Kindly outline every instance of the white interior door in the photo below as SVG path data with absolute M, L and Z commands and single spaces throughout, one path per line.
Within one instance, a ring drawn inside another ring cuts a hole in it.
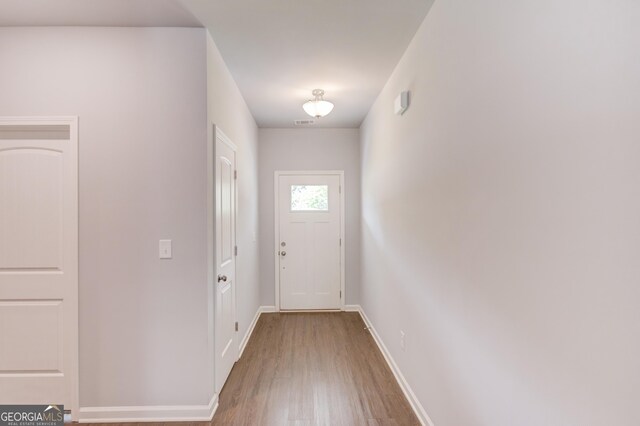
M 0 403 L 5 404 L 64 404 L 76 417 L 77 367 L 78 221 L 77 118 L 55 120 L 0 119 Z
M 235 148 L 218 129 L 216 139 L 216 167 L 215 176 L 216 224 L 215 228 L 216 248 L 216 284 L 215 325 L 215 382 L 216 392 L 220 392 L 234 364 L 237 360 L 239 347 L 236 337 L 236 283 L 235 279 L 236 269 L 235 249 L 236 241 L 235 229 L 236 215 L 236 155 Z
M 316 309 L 341 309 L 341 246 L 342 242 L 341 227 L 342 216 L 341 197 L 341 174 L 280 174 L 277 180 L 277 197 L 279 230 L 276 232 L 279 281 L 280 310 Z

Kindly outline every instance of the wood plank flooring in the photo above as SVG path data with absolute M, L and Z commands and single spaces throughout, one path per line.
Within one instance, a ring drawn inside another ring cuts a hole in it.
M 187 423 L 191 426 L 236 425 L 254 426 L 368 425 L 416 425 L 420 424 L 359 314 L 342 312 L 338 313 L 276 313 L 262 314 L 241 359 L 236 363 L 220 395 L 218 408 L 212 422 Z
M 219 406 L 213 420 L 215 425 L 419 425 L 418 421 L 359 314 L 343 313 L 310 313 L 262 314 L 242 357 L 234 367 L 221 393 Z

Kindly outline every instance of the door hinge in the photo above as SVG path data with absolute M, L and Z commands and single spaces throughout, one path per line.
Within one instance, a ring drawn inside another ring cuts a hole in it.
M 234 170 L 234 179 L 237 179 L 238 173 L 237 175 L 237 170 Z
M 339 185 L 339 193 L 341 193 L 341 185 Z
M 342 292 L 340 289 L 340 299 L 342 299 Z
M 339 245 L 342 246 L 342 240 L 340 237 L 339 241 Z
M 237 333 L 238 329 L 238 322 L 235 322 L 235 330 Z
M 234 255 L 237 256 L 238 254 L 238 246 L 236 246 L 238 245 L 234 246 Z

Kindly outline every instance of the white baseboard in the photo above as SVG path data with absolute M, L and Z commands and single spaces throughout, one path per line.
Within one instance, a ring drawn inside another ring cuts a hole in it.
M 276 312 L 275 306 L 268 306 L 262 305 L 264 306 L 259 306 L 253 319 L 240 345 L 238 359 L 240 359 L 252 334 L 256 324 L 261 314 L 271 312 Z
M 360 305 L 344 305 L 343 311 L 348 312 L 360 312 L 361 308 Z M 277 312 L 275 306 L 261 306 L 261 312 Z M 284 312 L 316 312 L 312 310 L 288 310 Z M 339 311 L 341 310 L 317 310 L 317 312 L 323 312 Z
M 398 366 L 370 321 L 361 306 L 357 305 L 350 305 L 353 306 L 357 306 L 357 310 L 360 314 L 362 318 L 383 355 L 386 361 L 393 373 L 405 396 L 409 402 L 419 420 L 423 426 L 434 426 L 434 424 L 417 398 L 406 380 Z
M 208 405 L 163 406 L 132 406 L 110 407 L 80 407 L 79 423 L 85 423 L 148 422 L 173 422 L 182 421 L 187 422 L 211 421 L 215 412 L 218 407 L 218 396 L 216 393 L 212 398 Z
M 238 359 L 240 359 L 245 349 L 250 337 L 252 334 L 256 324 L 260 316 L 263 311 L 261 306 L 259 306 L 249 327 L 247 330 L 239 348 Z

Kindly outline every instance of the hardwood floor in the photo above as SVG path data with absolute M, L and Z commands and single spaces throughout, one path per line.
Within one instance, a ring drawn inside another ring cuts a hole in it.
M 241 359 L 236 363 L 220 395 L 218 408 L 212 422 L 182 423 L 165 423 L 164 426 L 211 426 L 215 425 L 272 426 L 361 425 L 372 426 L 391 425 L 406 426 L 420 424 L 359 314 L 342 312 L 338 313 L 276 313 L 262 314 Z M 139 423 L 140 426 L 154 426 L 154 423 Z
M 212 423 L 218 425 L 418 425 L 418 421 L 359 314 L 344 313 L 310 313 L 262 314 L 242 357 L 234 367 L 227 382 L 221 392 L 219 406 Z

